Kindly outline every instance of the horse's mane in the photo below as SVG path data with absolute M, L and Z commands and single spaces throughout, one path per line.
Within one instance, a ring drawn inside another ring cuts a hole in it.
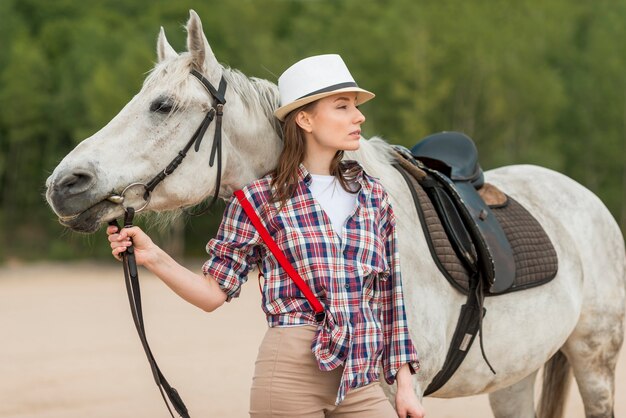
M 224 76 L 229 85 L 241 98 L 245 106 L 251 109 L 260 109 L 273 126 L 278 136 L 282 139 L 282 131 L 279 120 L 274 116 L 274 111 L 279 107 L 279 93 L 276 85 L 267 80 L 254 77 L 249 77 L 238 70 L 225 67 Z

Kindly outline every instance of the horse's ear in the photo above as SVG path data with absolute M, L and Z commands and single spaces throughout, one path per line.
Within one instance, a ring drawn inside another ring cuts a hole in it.
M 187 30 L 188 34 L 187 43 L 188 50 L 192 57 L 192 63 L 194 68 L 202 72 L 206 69 L 210 72 L 219 65 L 214 55 L 204 34 L 200 18 L 194 10 L 190 10 L 190 17 L 187 26 Z
M 158 38 L 157 45 L 157 54 L 159 63 L 169 58 L 173 58 L 179 55 L 176 52 L 169 43 L 166 38 L 164 29 L 165 28 L 161 27 Z

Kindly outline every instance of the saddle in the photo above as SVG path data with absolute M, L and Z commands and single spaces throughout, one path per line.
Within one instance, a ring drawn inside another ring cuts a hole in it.
M 484 175 L 478 161 L 478 153 L 474 142 L 466 135 L 456 132 L 445 132 L 429 135 L 409 150 L 400 146 L 394 146 L 396 152 L 396 168 L 400 169 L 410 187 L 432 255 L 443 274 L 454 287 L 467 294 L 473 277 L 478 277 L 487 284 L 486 296 L 493 296 L 543 284 L 555 277 L 557 269 L 557 257 L 553 246 L 544 230 L 532 215 L 515 200 L 484 180 Z
M 428 136 L 411 149 L 395 146 L 396 160 L 394 164 L 409 186 L 431 254 L 439 269 L 452 285 L 467 296 L 467 302 L 461 308 L 457 324 L 443 367 L 426 388 L 425 397 L 433 393 L 443 386 L 460 366 L 479 332 L 482 356 L 490 369 L 495 374 L 485 355 L 482 343 L 482 322 L 487 310 L 483 307 L 484 298 L 540 285 L 549 281 L 556 276 L 558 266 L 556 253 L 548 236 L 536 219 L 517 202 L 489 183 L 485 183 L 483 172 L 478 162 L 478 154 L 472 139 L 460 133 L 445 132 Z
M 477 191 L 484 185 L 484 174 L 478 162 L 478 152 L 472 140 L 463 134 L 455 132 L 443 132 L 426 137 L 411 149 L 412 156 L 423 163 L 427 171 L 427 178 L 419 182 L 427 193 L 435 206 L 457 254 L 472 274 L 480 272 L 483 279 L 489 283 L 489 292 L 495 294 L 504 292 L 511 287 L 515 278 L 515 265 L 510 244 L 496 217 Z

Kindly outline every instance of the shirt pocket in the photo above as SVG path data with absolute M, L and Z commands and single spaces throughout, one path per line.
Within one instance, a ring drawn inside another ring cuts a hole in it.
M 388 272 L 384 271 L 385 272 L 372 272 L 365 277 L 363 283 L 363 293 L 364 303 L 371 311 L 374 318 L 380 318 L 381 306 L 381 289 L 384 284 L 380 282 L 387 280 Z
M 373 272 L 368 274 L 364 278 L 363 283 L 363 287 L 364 303 L 371 304 L 377 302 L 379 291 L 378 274 Z
M 388 269 L 386 244 L 385 238 L 379 230 L 377 222 L 373 219 L 361 219 L 357 225 L 353 225 L 353 229 L 348 231 L 348 244 L 353 247 L 351 253 L 357 255 L 355 260 L 360 266 L 361 271 L 368 273 L 379 273 Z

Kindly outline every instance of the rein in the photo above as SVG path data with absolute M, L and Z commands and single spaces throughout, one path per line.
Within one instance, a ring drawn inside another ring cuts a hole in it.
M 125 207 L 124 228 L 132 227 L 135 213 L 146 208 L 150 200 L 151 193 L 159 183 L 176 170 L 191 148 L 195 144 L 194 148 L 197 153 L 205 133 L 212 121 L 216 118 L 215 132 L 209 162 L 211 168 L 214 164 L 217 157 L 217 175 L 214 195 L 209 205 L 202 210 L 191 215 L 199 215 L 207 211 L 218 199 L 221 180 L 222 163 L 221 140 L 223 109 L 225 102 L 226 81 L 222 75 L 218 89 L 214 88 L 206 78 L 196 70 L 192 70 L 191 74 L 197 78 L 215 101 L 215 105 L 208 111 L 200 125 L 185 146 L 167 166 L 164 170 L 159 173 L 146 183 L 133 183 L 126 187 L 120 195 L 113 194 L 107 199 L 113 203 L 124 204 L 124 194 L 131 188 L 138 186 L 143 186 L 145 190 L 143 197 L 145 202 L 137 211 L 132 207 Z M 149 346 L 144 327 L 138 271 L 134 252 L 134 248 L 131 244 L 122 255 L 123 269 L 129 302 L 134 323 L 152 371 L 153 376 L 165 404 L 172 418 L 174 417 L 171 406 L 183 418 L 190 418 L 189 414 L 185 404 L 175 388 L 170 385 L 160 370 Z M 108 224 L 119 227 L 117 221 L 113 220 Z

